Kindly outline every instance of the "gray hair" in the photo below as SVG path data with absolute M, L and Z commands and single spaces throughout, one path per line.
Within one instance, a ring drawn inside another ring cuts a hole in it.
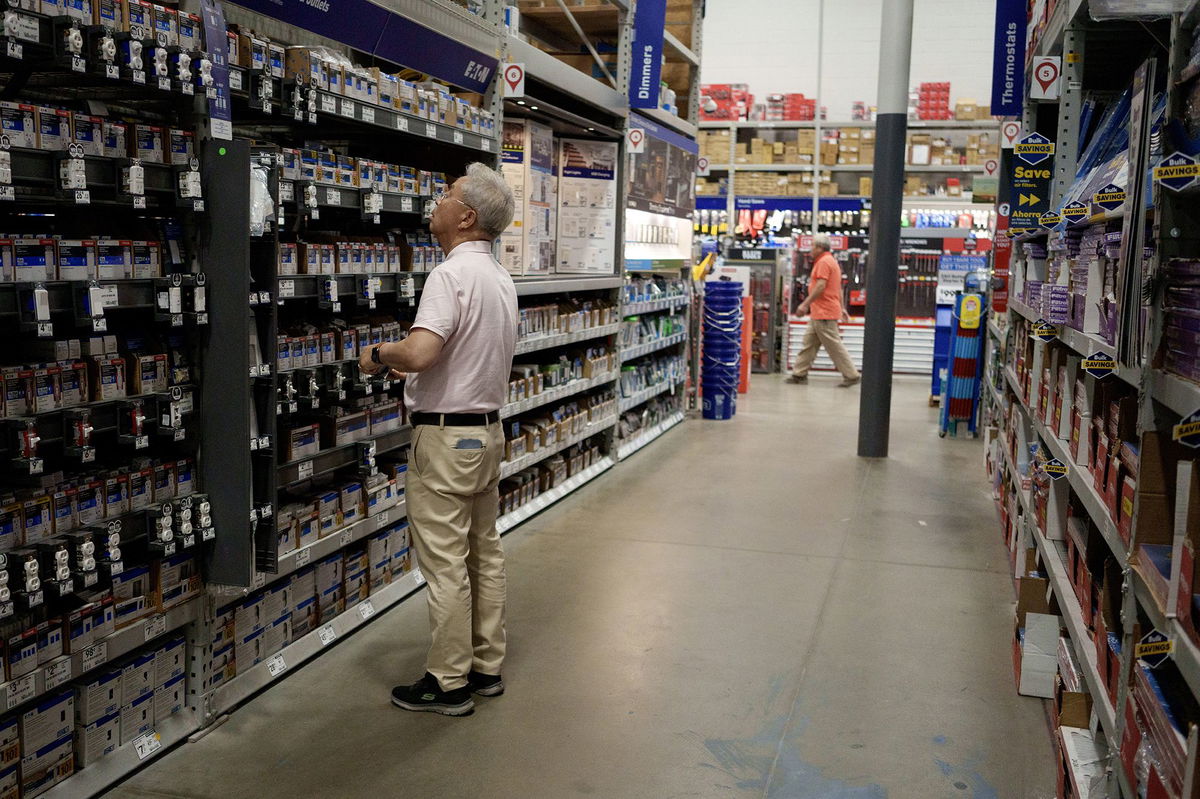
M 824 233 L 815 233 L 812 238 L 812 246 L 827 252 L 831 251 L 831 241 L 829 235 Z
M 480 162 L 468 164 L 461 190 L 465 203 L 477 212 L 477 226 L 492 239 L 499 237 L 508 227 L 512 221 L 515 211 L 515 200 L 513 192 L 499 172 Z

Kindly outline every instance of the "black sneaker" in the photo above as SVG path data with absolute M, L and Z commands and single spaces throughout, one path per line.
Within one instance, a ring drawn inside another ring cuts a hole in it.
M 448 691 L 442 690 L 437 680 L 432 674 L 426 673 L 420 681 L 408 686 L 397 686 L 392 691 L 392 703 L 396 706 L 409 711 L 428 711 L 450 716 L 465 716 L 473 713 L 474 707 L 470 686 Z
M 785 382 L 792 384 L 807 383 L 808 379 L 807 375 L 800 376 L 796 375 L 792 375 L 787 378 Z
M 488 698 L 504 694 L 504 685 L 501 675 L 488 675 L 472 670 L 468 677 L 468 688 L 474 693 Z

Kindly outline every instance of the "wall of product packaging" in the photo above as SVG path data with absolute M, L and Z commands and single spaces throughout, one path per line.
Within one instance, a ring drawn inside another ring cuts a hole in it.
M 985 387 L 989 470 L 1018 596 L 1012 643 L 1019 694 L 1053 700 L 1060 785 L 1110 796 L 1192 797 L 1200 775 L 1195 756 L 1200 718 L 1200 633 L 1195 622 L 1200 585 L 1194 565 L 1200 530 L 1200 479 L 1196 468 L 1194 424 L 1200 405 L 1192 330 L 1196 228 L 1192 182 L 1172 180 L 1194 118 L 1196 9 L 1166 21 L 1138 21 L 1105 15 L 1099 3 L 1058 1 L 1031 9 L 1031 54 L 1065 55 L 1061 101 L 1029 105 L 1020 137 L 1041 132 L 1053 145 L 1048 196 L 1046 225 L 1037 227 L 1012 219 L 1011 263 L 998 257 L 995 272 L 1007 289 L 993 293 Z M 1021 149 L 1001 167 L 1018 181 Z
M 421 219 L 431 200 L 470 161 L 500 162 L 522 199 L 520 235 L 501 242 L 505 262 L 520 281 L 520 335 L 504 418 L 506 446 L 499 512 L 505 532 L 681 422 L 690 289 L 677 268 L 622 279 L 617 270 L 617 234 L 626 204 L 615 138 L 554 135 L 533 119 L 499 120 L 490 99 L 311 42 L 297 29 L 277 41 L 244 24 L 229 25 L 216 45 L 228 56 L 232 142 L 198 143 L 192 98 L 225 88 L 197 16 L 146 3 L 85 3 L 12 3 L 6 11 L 1 67 L 83 79 L 100 104 L 86 104 L 42 81 L 9 84 L 15 99 L 0 104 L 8 145 L 0 153 L 0 315 L 15 334 L 0 362 L 0 659 L 0 796 L 76 796 L 97 794 L 421 586 L 408 538 L 404 489 L 411 432 L 398 381 L 360 376 L 354 364 L 365 346 L 406 336 L 425 275 L 443 258 Z M 692 166 L 675 165 L 683 188 L 667 205 L 689 204 Z M 644 323 L 626 340 L 627 316 Z M 687 249 L 686 231 L 668 246 Z
M 817 99 L 805 97 L 804 93 L 774 93 L 765 95 L 762 103 L 757 103 L 747 84 L 701 84 L 700 91 L 702 99 L 700 120 L 710 122 L 733 122 L 746 120 L 768 122 L 815 121 Z M 951 105 L 951 82 L 923 82 L 909 91 L 909 119 L 927 121 L 991 121 L 990 108 L 971 98 L 956 99 Z M 848 107 L 849 119 L 857 121 L 873 121 L 876 107 L 863 101 L 854 101 Z M 822 105 L 821 120 L 828 119 L 828 108 Z

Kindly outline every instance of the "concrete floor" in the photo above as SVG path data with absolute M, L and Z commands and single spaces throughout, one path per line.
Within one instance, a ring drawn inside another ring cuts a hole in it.
M 937 438 L 935 409 L 927 407 L 928 379 L 900 380 L 893 395 L 891 458 L 872 462 L 855 457 L 859 388 L 844 391 L 822 376 L 801 387 L 760 375 L 733 422 L 692 421 L 509 535 L 510 649 L 505 697 L 479 700 L 476 714 L 463 720 L 399 711 L 388 704 L 391 685 L 420 676 L 428 636 L 423 596 L 410 599 L 256 698 L 203 740 L 178 748 L 108 795 L 124 797 L 252 799 L 310 797 L 769 797 L 807 799 L 1054 797 L 1054 767 L 1042 701 L 1015 694 L 1010 654 L 1013 591 L 993 505 L 985 489 L 979 441 Z

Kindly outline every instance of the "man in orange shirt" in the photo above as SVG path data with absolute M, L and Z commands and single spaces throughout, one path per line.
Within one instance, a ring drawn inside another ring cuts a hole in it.
M 841 339 L 838 327 L 838 321 L 850 321 L 842 302 L 842 276 L 840 265 L 832 255 L 829 237 L 824 234 L 815 234 L 810 251 L 814 261 L 809 283 L 808 297 L 797 307 L 797 316 L 810 315 L 809 323 L 789 383 L 805 383 L 819 348 L 823 345 L 832 361 L 843 377 L 838 387 L 850 387 L 860 382 L 861 377 Z

